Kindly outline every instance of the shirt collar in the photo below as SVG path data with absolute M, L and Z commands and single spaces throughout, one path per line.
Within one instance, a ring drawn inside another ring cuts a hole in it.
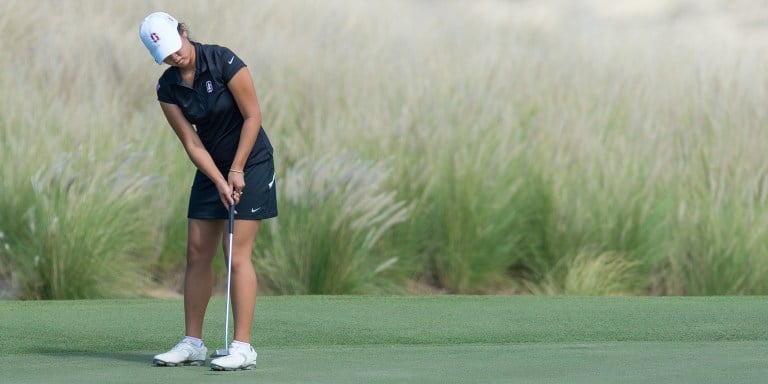
M 204 60 L 204 50 L 202 44 L 195 42 L 191 42 L 194 46 L 196 50 L 196 68 L 195 72 L 196 76 L 201 73 L 208 71 L 208 64 L 207 60 Z
M 196 42 L 190 41 L 190 42 L 195 48 L 196 63 L 195 64 L 195 79 L 197 79 L 200 74 L 208 70 L 207 60 L 204 60 L 203 55 L 203 49 L 202 44 Z M 181 85 L 185 85 L 182 80 L 180 72 L 178 68 L 174 67 L 174 71 L 176 79 L 177 84 Z

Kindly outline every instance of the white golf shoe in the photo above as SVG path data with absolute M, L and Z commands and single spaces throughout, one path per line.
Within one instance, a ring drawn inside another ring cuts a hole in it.
M 250 370 L 256 368 L 257 353 L 251 346 L 244 347 L 232 343 L 228 349 L 229 355 L 217 358 L 211 361 L 211 369 L 219 371 Z
M 184 365 L 197 366 L 203 365 L 205 362 L 207 352 L 207 348 L 204 346 L 198 347 L 186 340 L 182 340 L 168 352 L 154 356 L 153 363 L 158 366 L 180 366 Z

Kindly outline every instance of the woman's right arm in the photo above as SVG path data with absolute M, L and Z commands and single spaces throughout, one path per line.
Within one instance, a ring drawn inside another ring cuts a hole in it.
M 209 153 L 205 148 L 190 122 L 186 119 L 181 110 L 177 105 L 168 103 L 160 102 L 161 108 L 167 120 L 184 147 L 190 159 L 195 166 L 211 180 L 214 182 L 219 192 L 222 203 L 226 206 L 236 203 L 233 199 L 231 190 L 227 181 L 218 169 Z

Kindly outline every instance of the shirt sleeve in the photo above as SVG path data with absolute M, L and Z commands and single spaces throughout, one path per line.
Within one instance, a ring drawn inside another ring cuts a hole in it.
M 168 84 L 162 84 L 162 82 L 157 82 L 156 89 L 158 101 L 172 104 L 176 104 L 176 101 L 173 99 L 170 87 Z
M 225 84 L 228 83 L 241 68 L 246 67 L 246 64 L 233 52 L 229 48 L 223 47 L 219 51 L 218 57 L 222 75 Z

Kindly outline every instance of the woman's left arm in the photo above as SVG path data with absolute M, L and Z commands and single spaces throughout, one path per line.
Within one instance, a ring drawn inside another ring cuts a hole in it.
M 255 143 L 261 128 L 262 119 L 261 115 L 260 108 L 251 76 L 247 67 L 243 67 L 236 73 L 228 83 L 228 87 L 236 102 L 244 119 L 244 121 L 238 146 L 232 165 L 232 169 L 243 171 L 250 153 Z

